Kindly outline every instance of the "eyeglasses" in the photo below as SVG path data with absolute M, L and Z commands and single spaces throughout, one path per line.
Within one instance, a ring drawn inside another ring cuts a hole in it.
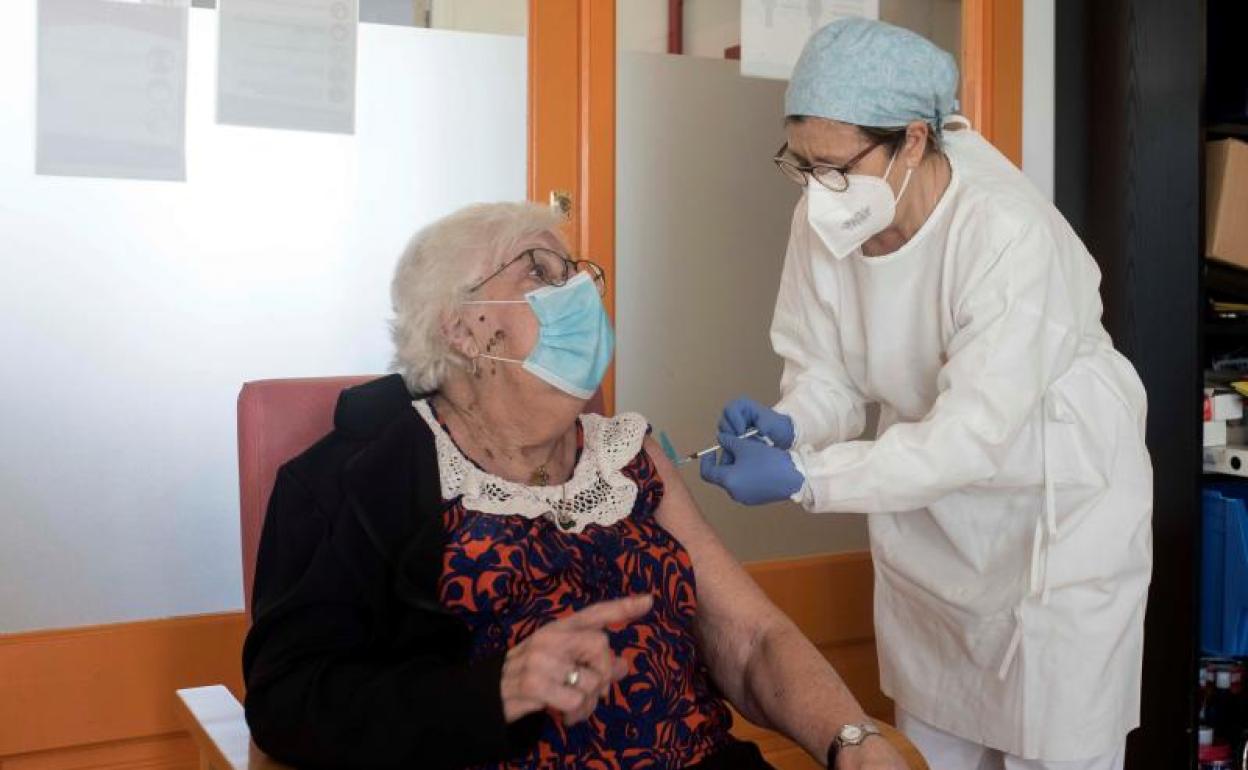
M 590 275 L 600 296 L 605 296 L 606 286 L 605 272 L 600 266 L 590 260 L 574 260 L 556 251 L 540 247 L 526 249 L 470 288 L 469 293 L 475 292 L 486 283 L 505 271 L 517 262 L 528 260 L 528 274 L 536 280 L 548 286 L 562 286 L 578 274 L 584 272 Z
M 805 165 L 797 163 L 789 156 L 787 142 L 779 149 L 773 159 L 778 168 L 787 178 L 804 187 L 808 184 L 811 177 L 827 188 L 835 192 L 844 192 L 848 187 L 848 175 L 855 166 L 872 151 L 887 141 L 887 138 L 875 140 L 864 149 L 841 166 L 820 163 Z

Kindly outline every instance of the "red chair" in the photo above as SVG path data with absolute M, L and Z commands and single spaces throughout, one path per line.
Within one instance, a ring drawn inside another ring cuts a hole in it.
M 240 500 L 240 520 L 245 606 L 250 616 L 252 586 L 259 542 L 267 507 L 279 468 L 330 431 L 337 399 L 343 390 L 376 378 L 366 375 L 333 377 L 261 380 L 245 383 L 239 394 L 237 411 Z
M 245 383 L 239 395 L 237 411 L 242 559 L 246 611 L 250 617 L 252 587 L 257 552 L 267 506 L 280 466 L 303 451 L 331 429 L 336 401 L 343 390 L 374 378 L 370 376 L 331 377 L 267 380 Z M 201 766 L 218 770 L 286 770 L 284 766 L 265 756 L 251 741 L 241 704 L 225 686 L 216 685 L 177 690 L 179 714 L 197 749 Z

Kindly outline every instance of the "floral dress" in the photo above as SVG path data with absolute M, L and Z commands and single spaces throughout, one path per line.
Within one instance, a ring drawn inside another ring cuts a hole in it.
M 699 661 L 694 628 L 697 605 L 694 574 L 688 552 L 654 518 L 665 488 L 642 444 L 649 429 L 641 415 L 625 414 L 610 419 L 588 413 L 579 420 L 577 465 L 567 485 L 529 488 L 485 473 L 462 454 L 426 400 L 414 404 L 435 433 L 445 510 L 442 521 L 446 542 L 438 588 L 439 602 L 466 622 L 472 633 L 474 658 L 496 654 L 516 645 L 543 626 L 597 602 L 642 593 L 655 597 L 651 612 L 625 627 L 608 629 L 612 649 L 628 663 L 630 673 L 614 685 L 586 722 L 566 726 L 553 714 L 530 753 L 496 768 L 680 768 L 695 764 L 730 742 L 731 715 Z

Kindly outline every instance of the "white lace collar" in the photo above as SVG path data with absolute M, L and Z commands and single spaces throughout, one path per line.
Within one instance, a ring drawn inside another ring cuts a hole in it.
M 639 413 L 625 413 L 612 418 L 586 413 L 581 416 L 584 438 L 582 451 L 572 476 L 564 485 L 527 486 L 486 473 L 465 457 L 435 417 L 428 403 L 423 399 L 412 403 L 433 433 L 438 457 L 442 497 L 447 500 L 462 496 L 465 509 L 491 514 L 516 515 L 531 519 L 546 516 L 565 532 L 581 532 L 590 523 L 609 526 L 627 517 L 632 511 L 638 492 L 637 484 L 620 471 L 640 453 L 649 425 Z

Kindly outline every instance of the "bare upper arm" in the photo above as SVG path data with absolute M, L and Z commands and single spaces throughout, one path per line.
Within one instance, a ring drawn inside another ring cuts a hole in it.
M 754 645 L 774 623 L 789 621 L 767 597 L 726 547 L 701 513 L 688 488 L 672 463 L 652 439 L 646 439 L 646 449 L 665 485 L 665 494 L 656 514 L 657 521 L 683 545 L 690 555 L 697 582 L 698 630 L 714 674 L 716 664 L 729 666 L 740 675 Z M 730 696 L 729 685 L 717 674 L 716 679 Z

